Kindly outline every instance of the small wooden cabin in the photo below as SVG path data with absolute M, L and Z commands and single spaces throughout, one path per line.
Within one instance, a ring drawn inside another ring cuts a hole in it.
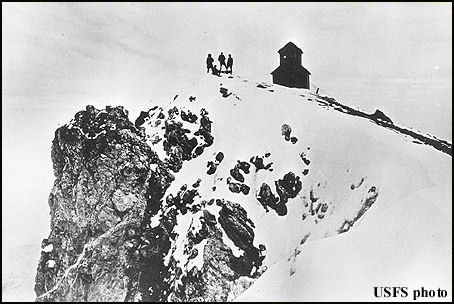
M 290 41 L 282 48 L 278 52 L 280 56 L 280 63 L 279 67 L 274 70 L 271 74 L 273 78 L 273 83 L 281 85 L 288 87 L 297 88 L 301 88 L 310 89 L 310 82 L 309 78 L 311 74 L 309 71 L 302 66 L 302 57 L 303 51 Z

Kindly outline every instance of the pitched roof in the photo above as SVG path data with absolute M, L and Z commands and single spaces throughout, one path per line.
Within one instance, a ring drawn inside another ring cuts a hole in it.
M 278 52 L 280 55 L 283 52 L 291 50 L 296 50 L 300 53 L 303 53 L 303 51 L 293 43 L 292 42 L 288 42 L 285 46 L 281 48 Z

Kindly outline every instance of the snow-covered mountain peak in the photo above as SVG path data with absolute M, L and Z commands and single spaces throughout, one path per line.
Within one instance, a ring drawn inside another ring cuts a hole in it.
M 70 219 L 71 225 L 64 224 L 73 233 L 65 243 L 61 243 L 61 231 L 55 228 L 43 246 L 53 245 L 51 252 L 43 251 L 38 272 L 36 289 L 40 299 L 79 299 L 74 294 L 97 300 L 233 300 L 251 286 L 250 297 L 256 285 L 262 287 L 277 269 L 289 267 L 289 278 L 299 277 L 300 254 L 308 247 L 326 240 L 343 238 L 370 222 L 376 213 L 389 212 L 404 198 L 435 186 L 439 180 L 427 166 L 432 160 L 436 163 L 449 161 L 450 143 L 409 131 L 395 124 L 380 111 L 368 114 L 341 104 L 331 97 L 318 95 L 309 90 L 291 89 L 230 75 L 219 77 L 205 75 L 192 79 L 171 99 L 141 110 L 134 123 L 128 122 L 124 108 L 88 109 L 78 113 L 71 123 L 57 130 L 53 146 L 53 158 L 57 180 L 50 199 L 54 225 Z M 84 270 L 89 279 L 72 286 L 65 282 L 81 273 L 81 265 L 100 265 L 103 256 L 114 267 L 99 272 Z M 94 290 L 103 290 L 111 278 L 117 277 L 119 272 L 127 282 L 104 297 L 95 292 L 83 291 L 87 284 Z M 118 255 L 103 254 L 103 244 L 114 236 Z M 74 212 L 73 201 L 77 201 L 77 217 L 69 216 Z M 362 231 L 366 236 L 375 237 L 374 232 Z M 54 260 L 52 270 L 48 269 L 48 260 Z M 87 189 L 86 182 L 94 186 L 94 192 Z M 93 259 L 94 252 L 101 252 L 100 257 Z M 89 284 L 97 277 L 96 286 Z M 382 225 L 396 225 L 392 222 Z

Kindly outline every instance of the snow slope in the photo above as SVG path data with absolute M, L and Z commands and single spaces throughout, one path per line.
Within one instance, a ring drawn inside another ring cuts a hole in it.
M 143 125 L 151 146 L 162 159 L 168 157 L 162 146 L 164 133 L 163 120 L 157 125 L 159 113 L 168 118 L 168 110 L 174 107 L 198 115 L 193 124 L 176 115 L 173 120 L 180 123 L 193 134 L 201 124 L 201 110 L 205 108 L 212 123 L 213 144 L 205 148 L 202 154 L 184 163 L 164 197 L 177 194 L 183 185 L 197 190 L 198 194 L 194 199 L 195 203 L 207 202 L 213 199 L 224 199 L 240 204 L 254 224 L 254 247 L 265 246 L 263 265 L 258 273 L 263 273 L 247 291 L 239 296 L 237 300 L 293 301 L 320 300 L 374 300 L 372 287 L 381 285 L 438 288 L 446 288 L 451 299 L 452 267 L 452 218 L 451 157 L 426 145 L 415 144 L 411 138 L 379 126 L 359 117 L 354 117 L 315 102 L 319 97 L 308 90 L 292 89 L 248 80 L 235 76 L 187 75 L 177 95 L 169 100 L 153 100 L 158 106 L 148 112 L 149 116 Z M 177 237 L 166 259 L 172 256 L 183 271 L 183 275 L 195 267 L 200 270 L 203 266 L 203 254 L 192 258 L 183 250 L 188 232 L 198 233 L 201 211 L 184 215 L 178 214 L 175 230 Z M 282 178 L 291 171 L 302 182 L 302 189 L 286 203 L 287 213 L 281 216 L 271 208 L 267 209 L 256 199 L 261 186 L 264 182 L 269 185 L 273 194 L 278 197 L 274 183 Z M 243 173 L 244 184 L 234 180 L 230 171 L 240 161 L 250 163 L 250 174 Z M 4 300 L 14 293 L 18 281 L 31 283 L 32 279 L 15 278 L 3 280 Z M 251 190 L 247 193 L 232 193 L 227 182 L 230 177 L 231 182 L 247 185 Z M 245 253 L 224 233 L 223 241 L 236 257 Z M 225 155 L 213 174 L 207 174 L 207 163 L 214 161 L 220 151 Z M 139 103 L 128 108 L 132 122 L 142 110 L 148 110 Z M 251 157 L 262 157 L 265 166 L 270 165 L 269 169 L 256 171 Z M 285 140 L 282 130 L 284 123 L 292 128 L 291 135 L 298 141 Z M 219 219 L 220 207 L 214 204 L 204 207 Z M 198 252 L 203 252 L 206 241 L 196 245 Z M 192 186 L 200 179 L 199 186 Z M 161 141 L 153 141 L 160 136 Z
M 412 174 L 399 174 L 402 181 L 393 191 L 392 184 L 387 188 L 381 187 L 383 196 L 355 227 L 347 233 L 330 238 L 307 243 L 301 250 L 296 259 L 281 261 L 263 275 L 261 279 L 237 300 L 243 301 L 254 300 L 281 301 L 352 300 L 373 301 L 373 286 L 406 286 L 412 289 L 426 288 L 435 290 L 440 287 L 449 291 L 447 301 L 452 300 L 452 209 L 451 205 L 452 189 L 450 185 L 452 173 L 450 159 L 438 157 L 437 153 L 419 153 L 431 159 L 425 162 L 430 169 L 425 172 L 429 176 L 423 177 L 425 167 L 421 167 Z M 387 195 L 386 189 L 390 189 L 391 194 Z
M 176 107 L 198 114 L 202 108 L 206 109 L 213 124 L 214 143 L 195 159 L 185 163 L 166 193 L 175 195 L 182 186 L 201 180 L 196 200 L 207 201 L 220 198 L 241 204 L 255 225 L 254 246 L 266 245 L 265 273 L 239 300 L 316 300 L 339 299 L 374 300 L 372 286 L 386 285 L 440 287 L 450 290 L 451 274 L 451 194 L 451 157 L 429 147 L 415 144 L 411 138 L 374 125 L 369 121 L 346 115 L 315 103 L 317 97 L 307 90 L 291 89 L 247 80 L 237 76 L 219 78 L 207 75 L 194 81 L 162 110 Z M 302 191 L 287 203 L 288 213 L 281 217 L 272 210 L 266 213 L 256 197 L 262 183 L 268 183 L 275 194 L 273 183 L 291 171 L 302 179 Z M 245 174 L 245 183 L 252 190 L 247 194 L 230 192 L 226 181 L 238 160 L 248 162 L 252 156 L 263 156 L 268 153 L 269 157 L 264 157 L 265 164 L 272 162 L 273 171 L 262 170 Z M 328 208 L 322 219 L 310 214 L 311 195 L 316 197 L 314 208 L 318 201 L 326 204 Z M 225 156 L 213 175 L 206 175 L 208 161 L 213 161 L 219 151 Z M 289 125 L 298 141 L 294 144 L 284 139 L 281 129 L 283 124 Z M 191 220 L 186 217 L 185 221 L 178 221 L 180 240 L 182 243 Z M 147 133 L 151 136 L 160 132 L 153 117 L 147 122 Z M 378 193 L 377 200 L 367 209 L 364 205 L 372 189 Z M 346 233 L 338 234 L 345 221 L 353 221 L 353 227 Z M 180 254 L 181 264 L 188 264 L 188 257 Z M 192 124 L 179 120 L 189 130 Z M 174 255 L 182 244 L 174 244 Z M 232 250 L 240 254 L 234 244 L 230 243 Z M 301 157 L 301 152 L 310 163 L 305 163 Z M 194 102 L 189 101 L 189 96 L 197 96 Z M 159 143 L 154 146 L 159 151 Z

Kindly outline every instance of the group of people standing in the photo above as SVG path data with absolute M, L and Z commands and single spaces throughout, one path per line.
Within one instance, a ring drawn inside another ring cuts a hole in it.
M 219 65 L 219 69 L 217 69 L 217 65 L 213 65 L 214 60 L 210 53 L 208 56 L 206 60 L 207 68 L 207 72 L 208 74 L 211 68 L 211 70 L 213 75 L 215 75 L 219 76 L 222 71 L 222 68 L 224 65 L 225 69 L 224 73 L 228 73 L 232 74 L 233 63 L 233 59 L 229 53 L 227 61 L 226 63 L 226 58 L 223 53 L 222 51 L 221 53 L 218 57 Z

